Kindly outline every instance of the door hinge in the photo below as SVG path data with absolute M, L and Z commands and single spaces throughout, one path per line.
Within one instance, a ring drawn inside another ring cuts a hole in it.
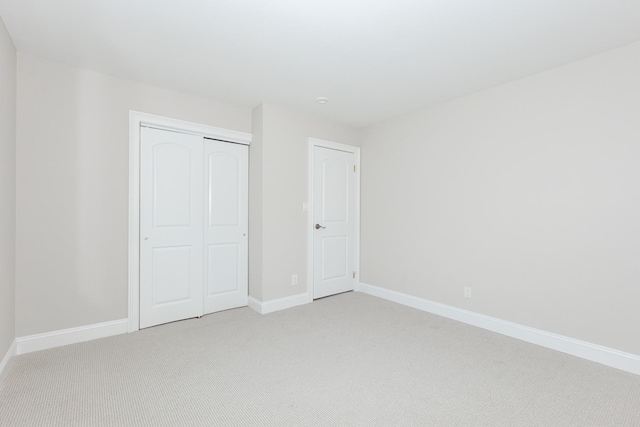
M 354 165 L 353 168 L 354 172 L 356 172 L 356 165 Z
M 354 270 L 352 276 L 355 280 L 356 276 L 356 272 Z

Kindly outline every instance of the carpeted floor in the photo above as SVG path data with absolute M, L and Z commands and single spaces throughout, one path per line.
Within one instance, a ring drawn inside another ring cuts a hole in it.
M 24 355 L 16 357 L 0 391 L 0 426 L 194 426 L 259 425 L 378 426 L 640 426 L 640 377 L 363 294 L 348 293 L 320 300 L 308 305 L 262 316 L 247 308 L 238 309 L 99 340 Z

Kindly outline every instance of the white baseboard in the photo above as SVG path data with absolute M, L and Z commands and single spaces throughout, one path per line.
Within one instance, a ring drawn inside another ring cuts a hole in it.
M 20 337 L 16 338 L 17 346 L 17 354 L 23 354 L 46 349 L 102 338 L 129 332 L 128 331 L 128 319 L 123 319 L 79 327 Z
M 552 333 L 451 306 L 360 282 L 358 291 L 421 310 L 505 335 L 511 337 L 615 368 L 640 375 L 640 355 L 636 355 Z
M 262 314 L 262 302 L 253 297 L 249 296 L 248 299 L 248 307 L 260 314 Z
M 8 371 L 8 369 L 11 358 L 17 354 L 17 344 L 15 339 L 14 339 L 7 352 L 4 356 L 0 362 L 0 381 L 2 381 Z
M 248 306 L 260 314 L 266 314 L 282 310 L 309 303 L 309 298 L 307 293 L 299 294 L 288 297 L 266 301 L 260 301 L 250 296 Z

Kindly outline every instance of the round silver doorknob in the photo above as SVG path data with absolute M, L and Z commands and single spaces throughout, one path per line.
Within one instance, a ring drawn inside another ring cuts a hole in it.
M 319 225 L 321 224 L 315 224 L 315 229 L 322 229 L 320 228 L 324 229 L 327 227 L 323 226 Z

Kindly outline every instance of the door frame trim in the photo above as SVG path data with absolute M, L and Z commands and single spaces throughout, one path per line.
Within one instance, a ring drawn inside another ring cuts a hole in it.
M 140 261 L 139 233 L 140 227 L 140 127 L 145 125 L 150 127 L 177 132 L 192 134 L 245 145 L 251 145 L 252 135 L 248 133 L 225 129 L 141 112 L 129 110 L 129 196 L 128 239 L 128 332 L 139 331 L 139 321 L 140 309 L 139 305 L 140 275 L 139 267 Z
M 314 188 L 314 147 L 321 147 L 355 154 L 355 164 L 356 168 L 355 177 L 355 228 L 354 245 L 355 252 L 354 257 L 356 278 L 355 276 L 354 291 L 359 291 L 360 269 L 360 176 L 361 172 L 360 157 L 360 147 L 310 137 L 308 140 L 308 199 L 307 206 L 308 210 L 307 215 L 308 238 L 307 261 L 307 298 L 308 302 L 313 302 L 314 272 L 313 266 L 314 252 L 313 212 Z

